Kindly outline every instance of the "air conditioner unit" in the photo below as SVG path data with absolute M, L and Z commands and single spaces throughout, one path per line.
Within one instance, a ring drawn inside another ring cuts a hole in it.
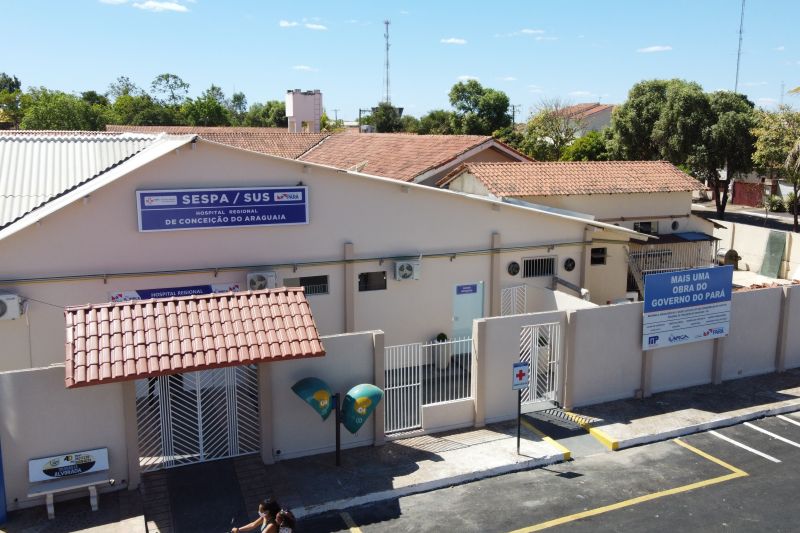
M 395 280 L 418 280 L 420 277 L 421 264 L 419 260 L 399 260 L 395 262 Z
M 22 313 L 22 301 L 19 295 L 13 294 L 0 294 L 0 320 L 10 320 L 19 318 Z
M 247 286 L 249 290 L 261 290 L 271 288 L 275 288 L 277 285 L 277 274 L 273 271 L 265 271 L 263 272 L 251 272 L 247 274 Z

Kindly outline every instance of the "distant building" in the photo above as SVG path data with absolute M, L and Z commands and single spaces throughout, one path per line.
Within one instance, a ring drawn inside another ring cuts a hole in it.
M 615 105 L 597 103 L 581 103 L 566 107 L 560 112 L 564 115 L 575 120 L 575 122 L 581 125 L 580 137 L 590 131 L 600 131 L 610 125 L 612 113 Z
M 320 90 L 316 89 L 312 91 L 302 91 L 298 89 L 288 90 L 286 96 L 286 113 L 288 120 L 288 131 L 291 133 L 320 133 L 320 122 L 323 110 L 322 99 L 322 94 Z

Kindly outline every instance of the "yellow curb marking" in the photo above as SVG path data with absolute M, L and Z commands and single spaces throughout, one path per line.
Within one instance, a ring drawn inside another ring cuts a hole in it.
M 566 411 L 563 411 L 566 416 L 579 425 L 592 436 L 610 450 L 615 451 L 619 449 L 619 442 L 616 440 L 610 437 L 602 431 L 591 426 L 583 416 Z
M 348 512 L 341 512 L 340 515 L 343 520 L 351 533 L 362 533 L 361 529 L 360 529 L 351 516 Z
M 510 533 L 527 533 L 542 530 L 574 521 L 650 501 L 663 497 L 686 492 L 700 488 L 742 477 L 747 477 L 747 473 L 678 439 L 674 439 L 673 442 L 717 464 L 730 471 L 732 473 L 698 482 L 625 500 L 617 503 L 577 513 L 516 530 Z
M 526 420 L 522 418 L 522 423 L 527 429 L 531 431 L 537 435 L 544 441 L 553 447 L 557 449 L 562 452 L 564 462 L 565 461 L 569 461 L 571 458 L 571 451 L 567 448 L 542 432 L 532 424 Z

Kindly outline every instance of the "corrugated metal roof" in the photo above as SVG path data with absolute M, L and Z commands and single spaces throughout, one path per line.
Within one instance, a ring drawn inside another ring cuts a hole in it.
M 25 133 L 4 134 L 0 135 L 0 230 L 57 196 L 85 182 L 124 161 L 152 144 L 158 139 L 157 135 L 138 134 L 134 135 L 81 134 L 59 135 L 36 133 Z

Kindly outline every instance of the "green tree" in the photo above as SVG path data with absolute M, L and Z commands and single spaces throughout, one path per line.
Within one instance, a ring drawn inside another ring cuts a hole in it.
M 408 133 L 417 133 L 420 125 L 420 120 L 413 116 L 409 115 L 403 115 L 401 118 L 401 131 Z
M 728 199 L 730 181 L 736 174 L 749 172 L 753 165 L 752 157 L 754 150 L 755 137 L 752 131 L 756 124 L 756 116 L 754 110 L 754 104 L 743 95 L 728 91 L 717 91 L 707 96 L 711 113 L 710 124 L 704 128 L 701 134 L 702 138 L 686 159 L 694 175 L 706 179 L 714 192 L 714 198 L 718 216 L 723 220 Z M 721 180 L 719 171 L 726 168 L 727 179 Z M 688 116 L 688 120 L 700 122 L 700 118 Z
M 187 99 L 182 108 L 182 112 L 188 123 L 195 126 L 227 126 L 231 124 L 230 114 L 227 108 L 224 93 L 220 87 L 212 84 L 210 88 L 203 92 L 199 98 L 195 99 Z
M 103 107 L 108 107 L 110 104 L 110 102 L 106 95 L 100 94 L 93 90 L 81 92 L 81 99 L 87 103 L 91 106 L 96 105 Z
M 783 178 L 792 183 L 796 199 L 800 185 L 800 169 L 798 165 L 800 153 L 797 144 L 800 139 L 800 113 L 787 106 L 780 106 L 776 112 L 761 110 L 756 112 L 756 126 L 752 131 L 755 136 L 755 149 L 752 155 L 752 160 L 756 166 L 767 171 L 770 178 Z M 798 232 L 798 216 L 795 208 L 793 231 Z
M 455 111 L 453 127 L 459 134 L 490 135 L 495 131 L 511 125 L 511 117 L 508 111 L 510 102 L 508 97 L 504 92 L 489 88 L 484 88 L 476 79 L 454 84 L 449 93 L 449 100 Z
M 520 147 L 523 152 L 540 161 L 559 161 L 567 147 L 575 141 L 584 126 L 581 120 L 569 115 L 566 111 L 567 105 L 556 99 L 542 101 L 537 110 L 528 120 Z
M 151 90 L 157 100 L 165 105 L 177 107 L 181 105 L 186 99 L 190 85 L 183 80 L 179 76 L 169 73 L 164 73 L 157 76 L 151 83 Z
M 241 92 L 235 92 L 228 103 L 227 107 L 231 117 L 231 123 L 236 126 L 240 126 L 243 125 L 245 117 L 247 113 L 247 100 L 245 94 Z
M 21 98 L 22 94 L 21 87 L 21 83 L 16 76 L 10 76 L 3 71 L 0 75 L 0 123 L 10 124 L 14 127 L 18 127 L 23 115 L 21 107 Z
M 59 91 L 51 91 L 43 87 L 32 89 L 23 96 L 22 103 L 24 115 L 20 124 L 21 129 L 38 130 L 102 130 L 105 126 L 105 117 L 101 111 L 76 96 Z
M 341 119 L 335 120 L 331 120 L 327 113 L 323 112 L 320 119 L 320 131 L 325 132 L 338 132 L 344 130 L 344 121 Z
M 594 131 L 589 131 L 583 136 L 576 139 L 573 143 L 566 147 L 561 156 L 561 161 L 607 161 L 610 159 L 608 151 L 606 135 L 602 132 Z
M 524 139 L 523 132 L 513 124 L 503 128 L 502 128 L 493 132 L 492 136 L 499 141 L 517 150 L 521 151 L 521 145 Z
M 131 125 L 173 125 L 180 122 L 178 110 L 163 105 L 147 94 L 125 94 L 117 97 L 111 107 L 111 116 L 116 124 Z
M 454 126 L 455 117 L 453 112 L 443 110 L 434 110 L 421 117 L 418 129 L 418 134 L 425 134 L 448 135 L 456 133 Z
M 653 130 L 667 101 L 667 89 L 671 82 L 681 82 L 681 80 L 647 80 L 635 84 L 629 92 L 627 100 L 613 111 L 611 128 L 612 132 L 611 148 L 616 159 L 631 160 L 655 160 L 660 158 L 660 150 L 653 138 Z
M 708 128 L 716 121 L 708 96 L 697 83 L 680 80 L 671 80 L 667 85 L 665 101 L 658 118 L 653 126 L 651 138 L 658 150 L 659 157 L 675 164 L 689 163 L 690 167 L 697 168 L 698 164 L 693 164 L 691 160 L 697 157 L 696 151 L 703 146 Z M 704 169 L 706 164 L 699 167 Z
M 128 95 L 139 95 L 145 92 L 140 88 L 127 76 L 119 76 L 117 80 L 109 85 L 108 95 L 115 99 L 121 96 Z
M 285 102 L 277 101 L 269 101 L 263 104 L 261 103 L 255 103 L 251 105 L 244 118 L 244 125 L 254 127 L 288 127 L 288 121 L 285 110 Z
M 375 128 L 376 132 L 381 133 L 390 133 L 402 131 L 403 125 L 401 119 L 401 113 L 399 109 L 395 107 L 390 103 L 386 102 L 380 102 L 378 106 L 372 109 L 371 118 L 371 123 Z

